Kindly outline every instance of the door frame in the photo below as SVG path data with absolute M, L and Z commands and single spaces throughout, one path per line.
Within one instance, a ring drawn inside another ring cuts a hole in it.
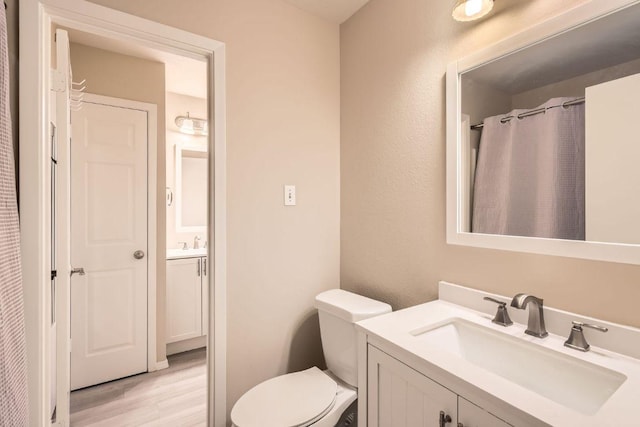
M 211 290 L 207 360 L 207 425 L 226 427 L 226 143 L 225 44 L 215 40 L 81 0 L 34 0 L 19 2 L 19 15 L 21 32 L 19 54 L 21 63 L 19 84 L 20 102 L 20 188 L 21 248 L 23 256 L 23 279 L 28 377 L 30 426 L 46 426 L 50 424 L 49 400 L 52 345 L 48 343 L 51 294 L 50 290 L 49 207 L 49 151 L 48 147 L 51 55 L 52 43 L 52 26 L 56 24 L 193 58 L 206 60 L 208 65 L 208 118 L 212 131 L 208 136 L 209 162 L 209 188 L 214 191 L 209 200 L 208 219 L 209 263 L 215 273 L 209 276 L 209 286 Z M 59 274 L 69 274 L 69 266 L 60 265 Z M 69 419 L 59 414 L 57 425 L 63 425 Z M 68 340 L 60 340 L 60 330 L 57 344 L 69 346 Z M 69 399 L 67 393 L 57 399 Z
M 157 267 L 157 146 L 158 127 L 156 104 L 100 95 L 85 93 L 83 97 L 83 104 L 90 103 L 146 112 L 147 116 L 147 198 L 147 246 L 146 250 L 147 268 L 147 371 L 151 372 L 168 367 L 167 360 L 157 361 L 157 351 L 156 347 L 157 329 L 156 305 L 157 297 L 156 275 Z M 71 201 L 57 199 L 61 218 L 67 217 L 70 213 L 65 211 Z M 70 163 L 63 163 L 59 173 L 71 177 Z M 70 286 L 69 276 L 62 275 L 61 279 L 68 283 L 60 282 L 62 286 Z M 70 157 L 71 151 L 69 146 L 68 151 Z

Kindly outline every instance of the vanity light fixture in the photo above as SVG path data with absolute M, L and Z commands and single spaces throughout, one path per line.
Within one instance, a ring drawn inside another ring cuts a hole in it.
M 458 21 L 465 22 L 478 19 L 488 14 L 492 9 L 494 4 L 494 0 L 457 0 L 452 13 L 453 18 Z
M 175 122 L 181 132 L 186 134 L 193 135 L 208 135 L 208 124 L 206 119 L 203 119 L 191 117 L 187 111 L 186 116 L 180 116 L 176 117 Z

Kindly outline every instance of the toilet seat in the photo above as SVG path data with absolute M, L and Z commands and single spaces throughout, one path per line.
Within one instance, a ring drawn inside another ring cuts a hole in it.
M 257 385 L 242 396 L 236 403 L 231 412 L 231 419 L 234 425 L 240 427 L 302 427 L 309 426 L 323 417 L 330 411 L 335 403 L 338 386 L 334 380 L 316 367 L 306 370 L 273 378 Z

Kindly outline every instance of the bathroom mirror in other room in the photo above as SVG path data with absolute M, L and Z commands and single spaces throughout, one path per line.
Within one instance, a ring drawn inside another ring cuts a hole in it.
M 205 147 L 192 145 L 176 144 L 175 171 L 176 192 L 175 196 L 176 210 L 176 228 L 178 232 L 206 232 L 207 218 L 207 151 Z
M 637 101 L 640 97 L 640 0 L 614 0 L 605 2 L 593 0 L 449 65 L 447 72 L 447 242 L 453 244 L 628 263 L 640 265 L 640 186 L 640 138 L 636 129 Z

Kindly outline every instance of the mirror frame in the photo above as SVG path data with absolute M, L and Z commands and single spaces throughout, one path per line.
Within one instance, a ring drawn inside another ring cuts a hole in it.
M 543 22 L 452 63 L 447 67 L 446 82 L 446 234 L 448 244 L 558 256 L 632 264 L 640 264 L 640 245 L 568 240 L 473 233 L 463 231 L 466 204 L 463 199 L 468 195 L 463 184 L 468 172 L 462 166 L 465 153 L 462 146 L 461 77 L 464 73 L 503 57 L 521 50 L 630 6 L 640 4 L 640 0 L 592 0 Z
M 195 144 L 196 143 L 176 143 L 175 146 L 175 190 L 174 194 L 175 206 L 175 228 L 177 233 L 193 233 L 206 232 L 207 228 L 206 224 L 202 226 L 184 226 L 182 223 L 182 205 L 183 201 L 182 192 L 182 165 L 183 151 L 196 151 L 204 153 L 207 153 L 207 147 Z

